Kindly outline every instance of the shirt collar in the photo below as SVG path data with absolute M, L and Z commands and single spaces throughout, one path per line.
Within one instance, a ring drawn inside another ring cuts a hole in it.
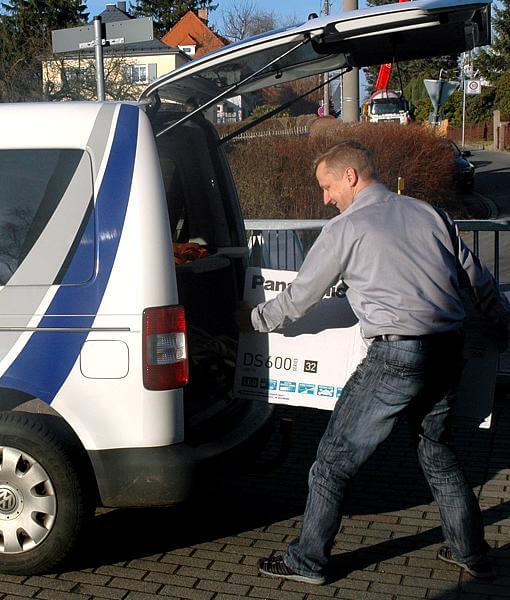
M 346 215 L 372 204 L 381 201 L 383 195 L 390 193 L 388 189 L 383 183 L 375 183 L 369 185 L 356 194 L 352 204 L 344 211 L 340 214 Z

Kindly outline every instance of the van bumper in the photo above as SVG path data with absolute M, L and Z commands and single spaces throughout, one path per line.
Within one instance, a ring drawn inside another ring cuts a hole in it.
M 192 445 L 185 442 L 161 447 L 111 449 L 88 452 L 95 473 L 101 504 L 106 507 L 148 507 L 169 506 L 183 502 L 196 493 L 207 488 L 209 483 L 237 474 L 250 464 L 266 444 L 271 433 L 273 406 L 259 401 L 248 402 L 234 428 L 214 439 Z

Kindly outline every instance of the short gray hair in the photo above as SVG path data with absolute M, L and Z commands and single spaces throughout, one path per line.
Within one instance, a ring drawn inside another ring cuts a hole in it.
M 377 169 L 372 151 L 356 140 L 352 139 L 348 139 L 338 143 L 316 157 L 313 164 L 315 173 L 319 165 L 325 162 L 325 166 L 336 172 L 350 167 L 354 168 L 361 179 L 369 180 L 378 178 L 378 174 Z

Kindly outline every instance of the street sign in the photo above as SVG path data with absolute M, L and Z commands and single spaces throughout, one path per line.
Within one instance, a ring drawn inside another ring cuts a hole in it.
M 103 34 L 102 38 L 111 45 L 132 43 L 136 42 L 153 40 L 153 24 L 152 17 L 144 17 L 146 18 L 127 19 L 103 24 Z M 52 31 L 52 49 L 54 53 L 74 52 L 88 48 L 93 48 L 95 44 L 94 24 L 79 27 L 57 30 Z
M 476 94 L 481 94 L 481 80 L 477 79 L 472 79 L 470 80 L 466 80 L 465 83 L 466 88 L 465 89 L 467 94 L 475 95 Z
M 426 79 L 424 82 L 426 88 L 435 111 L 436 113 L 439 109 L 446 101 L 451 94 L 458 89 L 459 83 L 454 81 L 438 80 L 430 80 Z

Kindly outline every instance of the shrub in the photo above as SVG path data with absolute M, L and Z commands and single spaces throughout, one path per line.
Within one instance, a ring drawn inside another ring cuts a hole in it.
M 396 124 L 346 124 L 331 120 L 326 123 L 319 121 L 312 125 L 310 135 L 292 136 L 270 136 L 230 142 L 227 149 L 239 192 L 245 218 L 273 218 L 306 219 L 331 217 L 337 211 L 323 205 L 321 191 L 316 182 L 311 166 L 314 159 L 318 154 L 340 140 L 351 138 L 359 140 L 372 150 L 376 157 L 381 181 L 396 192 L 398 176 L 405 177 L 405 194 L 452 209 L 451 200 L 455 195 L 452 172 L 453 166 L 452 152 L 443 138 L 439 138 L 430 129 L 417 125 L 403 126 Z M 268 122 L 264 124 L 264 129 L 282 130 L 281 121 L 275 123 Z

